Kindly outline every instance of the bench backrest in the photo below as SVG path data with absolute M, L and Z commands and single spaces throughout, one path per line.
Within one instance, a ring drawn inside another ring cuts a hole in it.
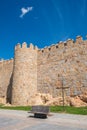
M 44 113 L 49 113 L 49 106 L 42 106 L 38 105 L 36 106 L 32 106 L 32 110 L 30 111 L 34 112 L 38 112 L 39 114 L 39 112 Z

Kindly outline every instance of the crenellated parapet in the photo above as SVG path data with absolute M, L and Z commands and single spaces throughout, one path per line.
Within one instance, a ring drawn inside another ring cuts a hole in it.
M 58 51 L 62 49 L 66 49 L 67 48 L 68 49 L 76 46 L 80 44 L 84 44 L 86 42 L 84 41 L 83 40 L 81 36 L 77 36 L 75 41 L 72 39 L 67 39 L 69 40 L 62 42 L 64 41 L 61 41 L 56 44 L 52 44 L 51 46 L 47 47 L 44 48 L 39 50 L 38 52 L 41 53 L 45 53 L 51 51 L 49 52 L 53 51 L 56 51 L 57 48 Z
M 24 50 L 22 49 L 26 50 L 24 49 L 34 50 L 38 50 L 38 47 L 33 45 L 31 42 L 29 46 L 26 42 L 21 43 L 23 44 L 18 43 L 15 47 L 15 51 L 18 50 L 22 50 L 20 49 Z
M 57 48 L 58 50 L 72 47 L 78 44 L 83 44 L 84 41 L 83 40 L 81 36 L 77 36 L 75 41 L 72 39 L 67 39 L 69 40 L 62 42 L 64 41 L 61 41 L 56 44 L 52 44 L 51 46 L 47 47 L 47 46 L 41 49 L 38 49 L 38 47 L 33 45 L 31 42 L 29 46 L 26 42 L 21 43 L 23 44 L 18 43 L 15 47 L 15 51 L 26 50 L 35 50 L 39 52 L 40 53 L 46 53 L 50 51 L 55 51 Z
M 14 60 L 12 57 L 11 59 L 3 60 L 5 59 L 0 60 L 0 64 L 8 64 L 13 63 L 13 59 Z

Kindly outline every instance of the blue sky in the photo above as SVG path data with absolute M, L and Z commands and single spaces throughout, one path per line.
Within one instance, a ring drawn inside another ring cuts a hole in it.
M 23 42 L 32 43 L 40 48 L 42 48 L 46 46 L 48 46 L 55 43 L 59 41 L 63 41 L 68 39 L 69 38 L 73 38 L 74 40 L 77 35 L 82 35 L 84 39 L 87 34 L 87 0 L 0 0 L 0 58 L 9 59 L 14 56 L 14 47 L 17 43 L 21 43 L 22 44 Z

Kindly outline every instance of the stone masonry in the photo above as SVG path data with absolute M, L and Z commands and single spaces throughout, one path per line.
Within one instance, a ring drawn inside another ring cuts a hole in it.
M 13 77 L 12 95 L 12 104 L 17 105 L 15 104 L 20 105 L 28 104 L 32 95 L 34 95 L 37 91 L 37 49 L 34 49 L 32 44 L 31 43 L 30 48 L 27 48 L 27 44 L 25 43 L 23 43 L 21 48 L 20 44 L 17 45 L 15 49 L 15 58 L 14 62 Z
M 19 43 L 15 48 L 15 52 L 14 59 L 3 61 L 5 60 L 0 60 L 0 103 L 4 103 L 8 102 L 12 104 L 13 105 L 29 105 L 33 95 L 37 93 L 43 93 L 52 95 L 52 97 L 58 97 L 62 96 L 62 88 L 64 91 L 65 96 L 68 96 L 73 97 L 78 95 L 85 94 L 87 95 L 87 40 L 83 40 L 81 36 L 78 36 L 74 42 L 72 39 L 69 39 L 65 42 L 60 42 L 49 47 L 43 48 L 44 49 L 39 49 L 31 44 L 30 43 L 30 47 L 27 47 L 27 44 L 24 42 L 21 47 Z

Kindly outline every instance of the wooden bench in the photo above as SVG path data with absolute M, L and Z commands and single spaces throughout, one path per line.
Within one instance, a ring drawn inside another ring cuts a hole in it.
M 30 113 L 34 113 L 34 117 L 37 118 L 47 118 L 47 114 L 48 116 L 50 109 L 49 111 L 49 106 L 35 105 L 37 106 L 32 106 L 32 108 L 30 112 Z

